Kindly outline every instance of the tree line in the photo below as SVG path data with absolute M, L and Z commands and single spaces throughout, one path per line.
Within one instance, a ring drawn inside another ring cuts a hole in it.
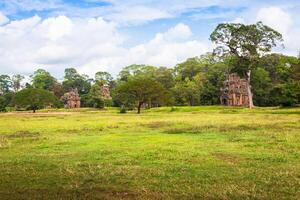
M 124 67 L 115 78 L 106 72 L 97 72 L 93 78 L 78 73 L 75 68 L 66 68 L 63 81 L 59 81 L 44 69 L 38 69 L 31 76 L 31 81 L 22 86 L 23 75 L 0 75 L 0 108 L 3 112 L 8 108 L 30 109 L 35 110 L 46 106 L 61 107 L 60 97 L 65 93 L 76 88 L 81 98 L 82 107 L 91 107 L 102 108 L 106 106 L 117 106 L 128 109 L 137 109 L 139 114 L 142 107 L 171 106 L 175 105 L 184 106 L 211 105 L 220 104 L 220 89 L 223 85 L 226 74 L 235 72 L 249 82 L 248 93 L 251 101 L 248 107 L 259 106 L 292 106 L 300 103 L 300 57 L 289 56 L 270 52 L 275 47 L 283 41 L 280 33 L 260 22 L 249 25 L 230 23 L 219 24 L 209 37 L 216 47 L 213 52 L 189 59 L 171 68 L 136 64 Z M 109 86 L 112 98 L 111 100 L 105 99 L 100 91 L 100 87 L 105 84 Z

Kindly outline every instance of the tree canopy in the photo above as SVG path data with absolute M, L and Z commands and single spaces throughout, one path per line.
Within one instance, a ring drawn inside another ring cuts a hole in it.
M 129 106 L 133 106 L 137 107 L 138 111 L 136 112 L 139 114 L 142 106 L 147 103 L 148 104 L 161 104 L 165 103 L 167 98 L 166 98 L 168 94 L 165 88 L 158 82 L 148 78 L 138 77 L 136 78 L 132 78 L 125 82 L 120 83 L 116 90 L 117 95 L 120 100 L 121 100 L 122 104 Z
M 31 88 L 29 89 L 24 89 L 16 93 L 15 97 L 14 98 L 14 104 L 17 106 L 27 108 L 33 110 L 33 112 L 36 112 L 37 109 L 43 108 L 47 106 L 54 106 L 57 102 L 58 101 L 56 97 L 50 92 L 46 90 L 42 89 Z

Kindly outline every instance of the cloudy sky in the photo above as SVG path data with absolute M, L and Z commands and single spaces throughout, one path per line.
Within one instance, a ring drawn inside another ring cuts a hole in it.
M 92 76 L 97 71 L 107 71 L 116 75 L 122 67 L 131 64 L 146 64 L 171 67 L 189 57 L 197 56 L 212 50 L 212 45 L 208 38 L 210 34 L 217 24 L 223 22 L 234 22 L 253 23 L 261 21 L 279 31 L 283 34 L 285 42 L 285 48 L 275 50 L 290 55 L 297 55 L 300 49 L 300 0 L 295 0 L 0 0 L 0 74 L 7 74 L 20 73 L 28 75 L 38 68 L 43 68 L 51 72 L 58 78 L 62 78 L 64 67 L 75 67 L 81 72 Z

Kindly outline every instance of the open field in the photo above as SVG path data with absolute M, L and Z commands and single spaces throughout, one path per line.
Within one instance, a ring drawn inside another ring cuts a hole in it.
M 259 108 L 251 110 L 238 108 L 210 107 L 180 107 L 176 108 L 161 108 L 148 110 L 140 115 L 134 113 L 120 114 L 114 109 L 103 111 L 84 109 L 77 111 L 56 110 L 52 111 L 40 111 L 36 114 L 26 113 L 8 113 L 0 115 L 0 199 L 300 199 L 300 108 L 287 109 L 269 108 Z

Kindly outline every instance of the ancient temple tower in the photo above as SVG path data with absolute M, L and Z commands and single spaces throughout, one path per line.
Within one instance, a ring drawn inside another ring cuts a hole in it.
M 247 90 L 248 83 L 246 79 L 241 79 L 237 73 L 231 73 L 233 74 L 229 74 L 224 82 L 224 86 L 221 90 L 221 94 L 220 99 L 222 105 L 231 106 L 248 106 L 249 104 L 249 98 Z
M 69 109 L 76 108 L 80 108 L 81 101 L 80 103 L 80 97 L 77 89 L 73 89 L 69 92 L 64 94 L 61 99 L 64 103 L 64 107 Z
M 111 95 L 110 97 L 110 93 L 109 86 L 107 85 L 103 85 L 100 87 L 102 95 L 104 99 L 112 99 Z

